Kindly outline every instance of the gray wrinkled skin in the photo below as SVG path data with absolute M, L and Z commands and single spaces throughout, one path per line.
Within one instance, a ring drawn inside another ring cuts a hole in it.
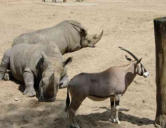
M 25 43 L 34 44 L 44 42 L 44 43 L 50 41 L 48 42 L 52 42 L 56 44 L 60 50 L 61 53 L 64 54 L 68 52 L 72 52 L 80 49 L 84 47 L 94 47 L 96 43 L 100 40 L 103 34 L 103 30 L 99 35 L 96 34 L 92 35 L 88 35 L 86 30 L 79 22 L 71 20 L 66 20 L 60 23 L 55 26 L 48 28 L 43 29 L 28 33 L 22 34 L 14 39 L 12 47 L 13 46 L 17 44 Z
M 24 94 L 29 95 L 27 96 L 32 96 L 36 95 L 34 88 L 35 83 L 38 82 L 39 90 L 39 100 L 42 101 L 54 101 L 58 90 L 58 86 L 61 78 L 65 76 L 66 76 L 65 64 L 66 64 L 63 60 L 63 58 L 59 50 L 56 45 L 53 44 L 48 42 L 48 44 L 47 45 L 35 44 L 21 44 L 17 45 L 6 51 L 2 59 L 2 61 L 0 67 L 0 79 L 3 79 L 8 68 L 11 72 L 13 77 L 17 80 L 25 83 L 25 89 Z

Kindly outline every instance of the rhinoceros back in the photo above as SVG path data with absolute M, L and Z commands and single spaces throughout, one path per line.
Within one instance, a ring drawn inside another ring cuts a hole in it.
M 56 44 L 59 48 L 62 54 L 67 53 L 65 52 L 70 52 L 75 51 L 81 48 L 81 36 L 86 36 L 86 31 L 81 25 L 79 22 L 71 20 L 67 20 L 60 23 L 55 26 L 48 28 L 43 29 L 28 33 L 22 34 L 14 39 L 12 47 L 13 46 L 22 43 L 26 43 L 33 44 L 43 42 L 52 42 Z

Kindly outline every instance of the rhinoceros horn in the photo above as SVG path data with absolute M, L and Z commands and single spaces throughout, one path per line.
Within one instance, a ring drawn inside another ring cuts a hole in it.
M 99 33 L 101 34 L 94 34 L 90 35 L 88 34 L 85 39 L 84 41 L 83 39 L 82 45 L 81 43 L 82 47 L 95 47 L 95 44 L 101 39 L 103 34 L 103 30 Z
M 99 40 L 100 42 L 101 37 L 102 39 L 103 34 L 103 30 L 99 33 L 101 34 L 94 34 L 92 39 L 93 39 L 95 45 Z
M 103 30 L 98 34 L 89 35 L 89 39 L 91 42 L 91 44 L 95 45 L 99 40 L 100 42 L 101 37 L 102 39 L 103 34 Z

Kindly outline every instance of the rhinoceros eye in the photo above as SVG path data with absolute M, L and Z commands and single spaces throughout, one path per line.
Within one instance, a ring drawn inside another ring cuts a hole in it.
M 42 79 L 40 82 L 40 87 L 43 87 L 44 85 L 44 83 Z
M 88 44 L 92 43 L 90 42 L 92 41 L 88 40 Z
M 94 35 L 93 39 L 97 39 L 96 35 L 95 37 Z

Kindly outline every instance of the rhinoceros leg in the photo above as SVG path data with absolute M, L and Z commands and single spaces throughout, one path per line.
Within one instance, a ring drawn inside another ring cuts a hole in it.
M 8 71 L 6 71 L 4 75 L 3 79 L 6 81 L 10 80 L 10 74 L 9 76 L 10 72 Z
M 8 76 L 9 76 L 7 72 L 7 69 L 9 69 L 10 61 L 10 49 L 5 52 L 0 65 L 0 80 L 4 79 L 5 73 L 7 77 Z
M 68 86 L 69 80 L 67 75 L 66 75 L 60 80 L 59 85 L 60 90 L 62 88 L 66 88 Z
M 28 68 L 26 68 L 23 74 L 24 81 L 25 85 L 24 95 L 26 95 L 30 97 L 37 95 L 36 94 L 34 87 L 34 76 L 30 69 Z

